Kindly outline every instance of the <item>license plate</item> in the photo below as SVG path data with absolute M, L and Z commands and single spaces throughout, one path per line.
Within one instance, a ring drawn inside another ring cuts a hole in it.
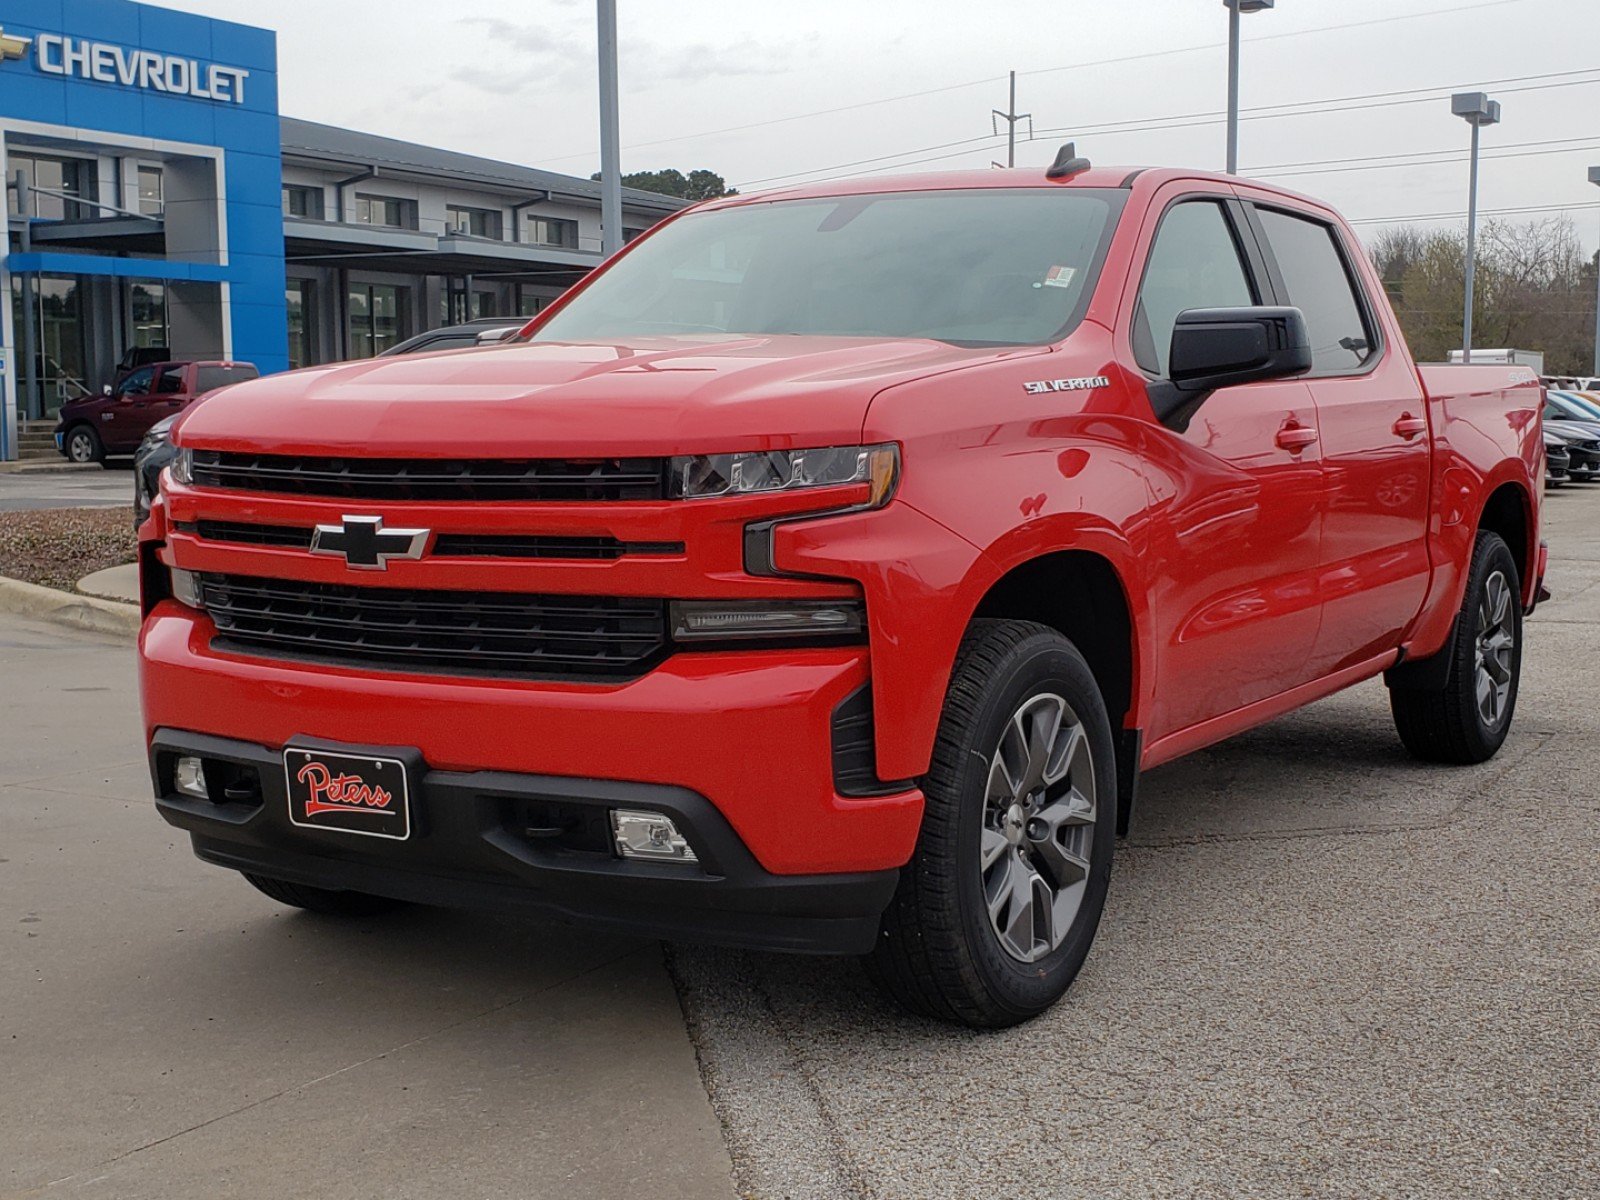
M 410 835 L 409 790 L 405 763 L 401 759 L 378 756 L 362 756 L 290 746 L 284 752 L 289 818 L 295 826 L 405 841 Z

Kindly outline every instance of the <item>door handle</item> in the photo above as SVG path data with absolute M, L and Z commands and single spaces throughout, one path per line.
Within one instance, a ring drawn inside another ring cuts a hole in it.
M 1424 418 L 1413 416 L 1407 411 L 1393 424 L 1393 431 L 1398 437 L 1409 439 L 1427 431 L 1427 423 Z
M 1297 453 L 1319 440 L 1319 433 L 1315 428 L 1299 425 L 1286 425 L 1277 432 L 1276 442 L 1279 447 L 1293 453 Z

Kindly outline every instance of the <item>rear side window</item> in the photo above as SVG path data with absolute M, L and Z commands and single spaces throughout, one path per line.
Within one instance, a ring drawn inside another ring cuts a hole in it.
M 1136 360 L 1145 371 L 1163 378 L 1167 373 L 1171 338 L 1178 316 L 1186 310 L 1250 306 L 1257 303 L 1232 230 L 1221 204 L 1211 201 L 1187 201 L 1170 208 L 1163 217 L 1149 255 L 1135 313 L 1132 340 Z
M 1269 209 L 1258 209 L 1258 214 L 1279 267 L 1288 295 L 1288 303 L 1303 310 L 1313 348 L 1313 373 L 1326 375 L 1346 373 L 1360 369 L 1377 349 L 1344 258 L 1331 227 L 1324 223 Z
M 198 395 L 224 386 L 258 377 L 259 373 L 254 366 L 246 364 L 203 366 L 197 368 L 194 392 Z

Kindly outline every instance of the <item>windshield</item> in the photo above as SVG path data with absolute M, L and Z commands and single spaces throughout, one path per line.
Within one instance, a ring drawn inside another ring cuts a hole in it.
M 1568 393 L 1549 393 L 1548 397 L 1551 402 L 1570 416 L 1588 420 L 1600 420 L 1600 407 L 1582 396 Z
M 669 334 L 804 335 L 926 338 L 966 345 L 1038 344 L 1058 339 L 1080 316 L 1125 193 L 1117 190 L 1036 188 L 879 194 L 759 203 L 689 215 L 661 229 L 611 266 L 534 334 L 534 341 L 590 341 Z

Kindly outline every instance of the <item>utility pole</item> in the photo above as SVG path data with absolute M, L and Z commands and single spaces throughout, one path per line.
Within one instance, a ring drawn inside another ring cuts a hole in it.
M 1463 338 L 1463 363 L 1471 363 L 1475 294 L 1475 248 L 1477 217 L 1480 135 L 1482 127 L 1498 123 L 1501 118 L 1501 104 L 1480 93 L 1456 93 L 1451 97 L 1452 113 L 1467 120 L 1472 129 L 1471 138 L 1468 211 L 1464 269 L 1465 279 Z
M 1020 121 L 1028 120 L 1028 139 L 1033 140 L 1032 113 L 1016 113 L 1016 71 L 1009 72 L 1009 99 L 1008 110 L 1003 112 L 997 109 L 992 110 L 992 129 L 998 134 L 998 121 L 1003 120 L 1008 123 L 1008 152 L 1005 167 L 1015 167 L 1015 154 L 1017 125 Z M 1000 163 L 993 163 L 994 167 L 999 167 Z
M 1275 0 L 1223 0 L 1229 12 L 1228 101 L 1226 161 L 1226 172 L 1231 175 L 1237 174 L 1239 105 L 1240 42 L 1240 14 L 1269 10 L 1275 6 Z
M 1597 252 L 1596 262 L 1597 270 L 1597 299 L 1595 341 L 1594 374 L 1600 377 L 1600 252 Z M 1588 179 L 1591 184 L 1600 185 L 1600 166 L 1588 168 Z
M 623 246 L 621 203 L 620 148 L 618 106 L 617 25 L 616 0 L 597 0 L 600 108 L 602 218 L 602 253 L 608 257 Z

